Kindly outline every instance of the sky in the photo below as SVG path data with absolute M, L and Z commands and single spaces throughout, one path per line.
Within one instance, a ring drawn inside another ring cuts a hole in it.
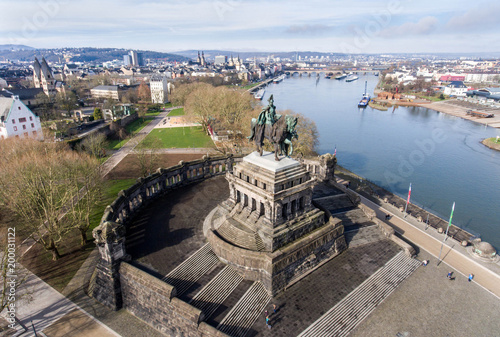
M 307 51 L 361 53 L 411 53 L 448 52 L 467 53 L 500 51 L 500 19 L 500 1 L 430 0 L 332 0 L 328 1 L 310 0 L 297 1 L 291 0 L 143 0 L 83 0 L 79 1 L 61 0 L 0 0 L 0 44 L 21 44 L 39 48 L 82 47 L 109 47 L 170 52 L 192 49 L 197 50 L 268 51 Z

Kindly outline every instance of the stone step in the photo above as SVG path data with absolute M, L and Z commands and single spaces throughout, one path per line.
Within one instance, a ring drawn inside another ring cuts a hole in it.
M 374 222 L 372 225 L 353 229 L 353 227 L 348 228 L 344 233 L 345 240 L 349 248 L 351 248 L 359 246 L 376 242 L 382 240 L 386 239 L 383 233 L 377 226 Z
M 235 271 L 230 266 L 226 266 L 223 270 L 218 273 L 209 283 L 194 296 L 190 303 L 192 305 L 201 310 L 204 314 L 205 320 L 211 317 L 212 315 L 217 309 L 239 284 L 244 279 Z
M 262 240 L 259 235 L 248 228 L 242 225 L 237 221 L 233 219 L 228 218 L 217 230 L 217 234 L 227 241 L 237 246 L 247 249 L 255 251 L 262 251 L 264 247 Z
M 247 334 L 251 327 L 263 312 L 266 306 L 271 301 L 271 296 L 266 291 L 260 282 L 254 282 L 246 293 L 223 319 L 217 327 L 218 330 L 233 337 L 243 337 Z
M 162 280 L 176 288 L 177 296 L 179 296 L 189 289 L 200 278 L 207 273 L 219 263 L 219 259 L 213 252 L 209 244 L 207 243 L 178 266 L 163 278 Z
M 346 336 L 366 317 L 406 279 L 410 275 L 420 266 L 420 262 L 407 256 L 402 251 L 392 259 L 337 304 L 300 334 L 298 337 Z

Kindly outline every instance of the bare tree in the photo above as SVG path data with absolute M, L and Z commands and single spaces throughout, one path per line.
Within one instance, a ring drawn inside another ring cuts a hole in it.
M 290 110 L 287 110 L 280 112 L 283 115 L 290 115 L 298 117 L 298 121 L 296 129 L 298 135 L 298 139 L 292 139 L 293 149 L 295 154 L 301 154 L 305 156 L 317 155 L 316 148 L 319 142 L 318 139 L 318 133 L 316 125 L 314 121 L 306 117 L 299 113 Z
M 149 86 L 143 81 L 142 81 L 139 86 L 137 90 L 137 95 L 139 99 L 145 102 L 151 102 L 151 92 Z
M 0 161 L 4 163 L 0 180 L 0 201 L 11 211 L 16 214 L 21 223 L 33 234 L 33 238 L 47 250 L 51 252 L 54 260 L 60 258 L 59 249 L 60 245 L 67 235 L 76 225 L 77 219 L 71 216 L 71 209 L 75 204 L 85 180 L 92 165 L 81 167 L 82 160 L 89 160 L 87 155 L 83 153 L 78 153 L 59 143 L 50 143 L 27 139 L 8 139 L 0 142 Z M 78 179 L 79 184 L 72 183 Z M 94 159 L 96 167 L 99 163 Z
M 103 156 L 105 149 L 107 141 L 106 136 L 101 132 L 94 132 L 86 137 L 81 143 L 80 146 L 81 149 L 91 155 L 95 158 L 99 158 Z
M 134 152 L 136 159 L 134 162 L 134 166 L 139 170 L 142 177 L 146 177 L 154 172 L 158 167 L 160 160 L 157 150 L 158 150 L 162 147 L 161 141 L 157 138 L 155 138 L 150 140 L 146 139 L 138 146 Z
M 100 167 L 97 163 L 95 158 L 83 156 L 80 161 L 71 168 L 73 172 L 70 176 L 69 184 L 72 184 L 77 193 L 73 199 L 71 199 L 71 204 L 68 208 L 69 210 L 66 217 L 70 219 L 69 221 L 75 224 L 75 228 L 80 232 L 81 240 L 81 245 L 85 246 L 87 242 L 87 232 L 91 225 L 91 220 L 90 216 L 94 206 L 100 201 L 102 194 L 102 177 Z

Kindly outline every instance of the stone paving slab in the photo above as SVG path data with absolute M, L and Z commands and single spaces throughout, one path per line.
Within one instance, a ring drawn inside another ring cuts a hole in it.
M 203 221 L 206 215 L 221 202 L 229 197 L 229 188 L 224 176 L 217 176 L 170 192 L 164 196 L 157 199 L 147 206 L 129 223 L 127 231 L 127 253 L 131 255 L 134 260 L 162 276 L 167 274 L 188 257 L 203 246 L 206 242 L 203 232 Z
M 443 263 L 437 266 L 437 259 L 422 250 L 417 258 L 430 260 L 429 265 L 420 267 L 393 292 L 391 296 L 379 305 L 376 310 L 361 323 L 349 336 L 355 337 L 378 336 L 398 336 L 398 332 L 403 336 L 413 337 L 420 336 L 500 336 L 500 300 L 473 282 L 469 283 L 466 277 L 460 274 L 454 269 Z M 455 280 L 451 281 L 446 278 L 448 271 L 453 271 Z
M 266 327 L 264 313 L 254 325 L 247 336 L 279 336 L 288 337 L 297 335 L 324 314 L 338 302 L 352 291 L 400 251 L 399 247 L 391 241 L 384 239 L 374 243 L 350 249 L 333 259 L 272 300 L 266 309 L 272 314 L 272 304 L 277 304 L 279 308 L 278 313 L 270 315 L 272 329 L 270 330 Z
M 86 314 L 80 310 L 73 310 L 48 327 L 42 332 L 48 337 L 92 337 L 96 336 L 103 337 L 113 337 L 120 336 L 115 333 L 104 327 L 104 326 L 97 323 Z

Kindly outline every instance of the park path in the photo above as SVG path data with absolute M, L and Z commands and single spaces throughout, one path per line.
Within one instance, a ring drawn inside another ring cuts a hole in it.
M 118 165 L 120 161 L 124 159 L 127 155 L 131 153 L 140 142 L 167 116 L 170 111 L 180 107 L 173 107 L 164 110 L 158 115 L 139 132 L 132 137 L 127 143 L 118 150 L 109 158 L 102 164 L 103 176 L 106 176 L 112 169 Z
M 26 282 L 18 290 L 17 295 L 20 299 L 16 304 L 17 309 L 16 316 L 22 325 L 16 327 L 18 331 L 26 330 L 21 336 L 26 337 L 36 336 L 35 333 L 40 336 L 40 332 L 51 330 L 61 331 L 68 330 L 73 337 L 96 336 L 108 337 L 121 336 L 93 317 L 88 314 L 75 304 L 31 272 L 27 271 L 28 275 Z M 51 333 L 50 337 L 60 335 Z M 52 329 L 50 327 L 54 325 Z
M 361 202 L 375 211 L 378 219 L 390 225 L 399 233 L 413 243 L 438 258 L 445 234 L 440 234 L 432 228 L 427 226 L 424 222 L 419 222 L 409 216 L 404 218 L 402 213 L 395 207 L 389 204 L 379 205 L 359 194 Z M 470 273 L 474 274 L 474 281 L 495 295 L 500 298 L 500 277 L 498 264 L 490 264 L 486 267 L 482 262 L 474 259 L 468 254 L 467 249 L 449 237 L 444 243 L 441 254 L 441 262 L 445 263 L 467 277 Z M 384 219 L 387 214 L 392 215 L 389 221 Z M 342 180 L 338 179 L 337 181 L 345 188 Z

